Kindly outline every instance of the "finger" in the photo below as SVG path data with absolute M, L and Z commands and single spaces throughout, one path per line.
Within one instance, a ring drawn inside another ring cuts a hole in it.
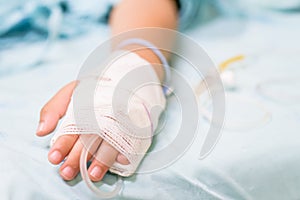
M 73 81 L 61 89 L 55 96 L 51 98 L 47 104 L 41 109 L 40 115 L 40 119 L 38 127 L 36 133 L 38 136 L 42 136 L 46 135 L 50 133 L 55 129 L 60 118 L 64 115 L 66 111 L 72 95 L 73 91 L 77 84 L 77 81 Z
M 68 135 L 64 135 L 58 138 L 54 144 L 51 148 L 48 154 L 48 160 L 53 164 L 57 164 L 61 163 L 68 154 L 69 154 L 77 140 L 79 136 L 75 134 L 70 134 Z
M 119 153 L 116 159 L 117 162 L 123 165 L 127 165 L 131 163 L 129 161 L 123 154 Z
M 78 139 L 72 148 L 66 160 L 60 169 L 60 174 L 64 180 L 72 180 L 78 174 L 79 170 L 79 166 L 80 158 L 82 150 L 84 147 L 81 141 L 81 140 Z M 100 137 L 99 137 L 92 146 L 93 149 L 95 149 L 101 144 L 102 140 Z M 92 156 L 91 154 L 88 154 L 88 158 L 86 159 L 90 160 Z
M 112 166 L 115 161 L 118 154 L 118 151 L 111 146 L 110 144 L 103 140 L 103 141 L 98 150 L 96 154 L 95 158 L 92 163 L 88 170 L 88 172 L 92 181 L 100 181 L 106 173 L 111 166 Z
M 60 173 L 61 177 L 65 180 L 72 180 L 78 174 L 79 170 L 79 162 L 80 156 L 83 146 L 79 140 L 77 140 L 77 141 L 71 150 L 66 160 L 62 166 L 60 168 Z

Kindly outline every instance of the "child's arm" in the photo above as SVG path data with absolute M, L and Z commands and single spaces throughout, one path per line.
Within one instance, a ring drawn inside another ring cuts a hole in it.
M 176 0 L 124 0 L 114 8 L 111 14 L 109 22 L 111 27 L 112 33 L 112 37 L 123 32 L 130 31 L 136 29 L 147 27 L 154 27 L 172 29 L 176 29 L 177 27 L 178 9 L 176 4 Z M 159 63 L 160 61 L 154 53 L 150 50 L 141 50 L 135 53 L 139 54 L 142 57 L 150 62 Z M 156 65 L 155 68 L 156 71 L 160 80 L 163 80 L 164 74 L 163 70 Z M 157 43 L 159 41 L 163 41 L 173 39 L 165 35 L 161 34 L 161 38 L 157 38 L 158 40 L 149 42 Z M 152 39 L 144 34 L 143 39 L 148 40 Z M 139 35 L 135 35 L 134 33 L 129 35 L 132 37 L 142 37 Z M 165 55 L 167 58 L 168 56 L 166 53 Z
M 114 35 L 137 28 L 150 27 L 157 27 L 175 29 L 177 25 L 177 9 L 175 0 L 124 0 L 114 8 L 110 17 L 110 24 L 112 32 L 112 35 Z M 49 161 L 53 164 L 60 164 L 66 157 L 65 161 L 60 168 L 60 173 L 64 180 L 71 180 L 79 173 L 79 165 L 80 155 L 83 147 L 78 139 L 78 135 L 64 135 L 57 139 L 57 140 L 50 150 L 48 156 Z M 40 115 L 40 122 L 37 131 L 37 136 L 42 136 L 50 134 L 55 129 L 60 118 L 65 115 L 73 90 L 76 86 L 75 81 L 62 89 L 42 108 Z M 102 178 L 109 168 L 109 166 L 104 165 L 99 162 L 93 162 L 89 168 L 90 178 L 94 181 L 100 181 Z M 112 148 L 107 142 L 102 142 L 101 147 L 105 146 L 108 151 L 104 156 L 105 157 L 113 159 L 120 163 L 125 164 L 129 162 L 125 157 L 114 150 Z M 136 53 L 151 63 L 159 63 L 160 61 L 151 50 L 142 50 Z M 153 67 L 161 81 L 164 76 L 163 68 L 158 67 Z M 150 41 L 154 43 L 156 41 Z

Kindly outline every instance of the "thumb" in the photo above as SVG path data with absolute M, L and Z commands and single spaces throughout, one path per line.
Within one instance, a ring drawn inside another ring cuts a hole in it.
M 67 109 L 70 102 L 73 91 L 77 84 L 77 81 L 73 81 L 62 88 L 56 95 L 51 98 L 45 106 L 41 109 L 40 114 L 40 118 L 38 127 L 36 133 L 37 136 L 44 136 L 49 134 L 53 131 L 54 131 L 56 127 L 58 122 L 65 114 Z

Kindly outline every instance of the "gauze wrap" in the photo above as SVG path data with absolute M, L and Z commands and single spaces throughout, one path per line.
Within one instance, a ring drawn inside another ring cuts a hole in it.
M 65 116 L 51 141 L 52 145 L 61 136 L 67 134 L 79 134 L 85 137 L 90 137 L 96 134 L 106 141 L 129 160 L 130 164 L 124 165 L 116 162 L 110 167 L 110 171 L 122 176 L 130 176 L 135 172 L 138 166 L 151 144 L 153 133 L 157 126 L 160 115 L 165 108 L 166 100 L 161 87 L 160 82 L 151 64 L 134 53 L 125 51 L 114 54 L 100 75 L 94 74 L 81 79 L 74 92 Z M 85 140 L 80 140 L 84 143 Z

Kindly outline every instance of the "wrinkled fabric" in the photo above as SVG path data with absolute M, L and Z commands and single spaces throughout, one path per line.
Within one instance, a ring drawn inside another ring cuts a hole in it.
M 24 2 L 18 0 L 6 1 L 2 0 L 0 3 L 0 18 L 2 22 L 0 26 L 0 37 L 8 36 L 30 31 L 38 32 L 40 34 L 46 34 L 49 30 L 49 25 L 46 23 L 55 8 L 60 9 L 64 17 L 60 27 L 60 37 L 67 37 L 81 33 L 90 28 L 86 25 L 96 24 L 100 22 L 107 22 L 111 8 L 121 0 L 106 0 L 102 1 L 98 0 L 91 0 L 85 1 L 77 0 L 73 1 L 65 0 L 46 1 L 36 0 L 32 0 Z M 246 14 L 259 9 L 277 9 L 288 10 L 299 8 L 300 4 L 299 0 L 277 1 L 253 1 L 245 0 L 241 1 L 229 0 L 215 0 L 211 1 L 205 0 L 180 0 L 180 8 L 179 12 L 180 20 L 180 27 L 183 29 L 201 21 L 207 20 L 216 15 L 217 9 L 227 13 L 237 12 Z M 76 25 L 81 24 L 80 28 Z

